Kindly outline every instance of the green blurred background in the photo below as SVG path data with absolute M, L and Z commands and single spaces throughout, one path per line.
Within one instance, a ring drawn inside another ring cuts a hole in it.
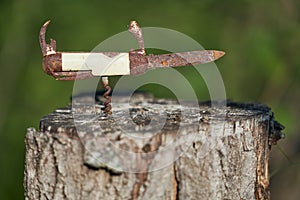
M 24 140 L 27 126 L 38 128 L 40 118 L 56 109 L 69 103 L 72 92 L 73 82 L 59 82 L 44 74 L 41 67 L 42 57 L 38 41 L 39 30 L 42 24 L 49 19 L 53 20 L 48 30 L 47 35 L 57 40 L 58 50 L 92 50 L 98 43 L 115 34 L 126 30 L 129 21 L 135 19 L 144 27 L 162 27 L 172 29 L 183 33 L 193 38 L 207 49 L 220 49 L 226 51 L 226 56 L 217 62 L 218 67 L 223 78 L 226 89 L 227 98 L 237 101 L 250 102 L 261 102 L 271 107 L 275 113 L 276 119 L 286 126 L 286 139 L 279 142 L 282 152 L 276 146 L 272 149 L 270 170 L 272 174 L 270 187 L 273 199 L 300 199 L 300 168 L 299 164 L 300 158 L 300 126 L 297 121 L 300 117 L 300 65 L 300 0 L 267 0 L 263 1 L 243 0 L 237 1 L 229 0 L 225 1 L 209 0 L 159 0 L 139 1 L 133 0 L 103 1 L 95 0 L 85 1 L 64 0 L 41 1 L 35 0 L 2 0 L 0 10 L 0 77 L 1 106 L 0 119 L 0 199 L 23 199 L 23 178 L 25 145 Z M 201 93 L 201 89 L 205 90 L 204 84 L 202 88 L 197 89 L 202 100 L 209 98 L 205 92 Z M 193 73 L 187 69 L 182 71 L 188 76 Z

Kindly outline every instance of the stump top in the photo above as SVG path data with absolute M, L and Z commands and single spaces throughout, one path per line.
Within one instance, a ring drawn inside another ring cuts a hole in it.
M 187 101 L 180 105 L 178 101 L 163 99 L 154 99 L 152 96 L 143 94 L 142 95 L 138 94 L 131 98 L 131 102 L 127 103 L 123 97 L 115 97 L 112 103 L 113 109 L 113 114 L 109 116 L 102 110 L 104 106 L 102 101 L 96 100 L 82 96 L 78 97 L 73 101 L 73 105 L 69 105 L 65 107 L 57 109 L 53 112 L 43 117 L 40 122 L 40 131 L 59 132 L 63 131 L 66 133 L 76 133 L 76 123 L 106 123 L 110 126 L 115 124 L 115 122 L 126 124 L 134 122 L 134 123 L 140 131 L 142 127 L 150 129 L 152 128 L 146 126 L 151 122 L 161 123 L 162 119 L 165 123 L 164 128 L 172 130 L 177 128 L 178 123 L 182 122 L 182 118 L 186 119 L 186 123 L 216 123 L 223 120 L 230 121 L 238 121 L 252 117 L 255 115 L 267 114 L 272 115 L 270 108 L 262 104 L 248 103 L 240 103 L 229 101 L 212 102 L 208 101 L 197 104 Z

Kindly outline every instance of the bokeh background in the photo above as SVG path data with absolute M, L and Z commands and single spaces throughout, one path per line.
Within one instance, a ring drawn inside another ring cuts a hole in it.
M 275 114 L 276 119 L 285 126 L 286 139 L 280 141 L 279 145 L 272 148 L 270 171 L 272 175 L 270 188 L 273 199 L 300 199 L 300 126 L 298 121 L 300 116 L 300 0 L 267 0 L 263 1 L 243 0 L 237 1 L 229 0 L 225 1 L 209 0 L 155 0 L 141 1 L 133 0 L 95 1 L 53 0 L 49 1 L 29 0 L 0 0 L 0 6 L 0 107 L 0 199 L 23 199 L 23 178 L 25 146 L 24 141 L 25 134 L 28 127 L 38 128 L 40 118 L 58 108 L 69 104 L 74 82 L 59 82 L 44 74 L 41 67 L 42 57 L 38 41 L 39 30 L 42 24 L 49 19 L 53 20 L 48 30 L 47 35 L 57 40 L 58 50 L 77 50 L 90 51 L 100 42 L 115 34 L 126 30 L 129 21 L 135 19 L 144 27 L 162 27 L 172 29 L 183 33 L 193 38 L 207 49 L 220 49 L 226 51 L 226 56 L 217 62 L 218 67 L 223 78 L 226 89 L 227 97 L 235 101 L 248 102 L 261 102 L 271 107 Z M 196 88 L 201 100 L 207 100 L 208 96 L 203 85 Z M 187 76 L 191 76 L 192 72 L 188 68 L 181 71 Z M 157 97 L 163 97 L 163 93 L 158 92 Z M 146 88 L 151 91 L 151 86 Z

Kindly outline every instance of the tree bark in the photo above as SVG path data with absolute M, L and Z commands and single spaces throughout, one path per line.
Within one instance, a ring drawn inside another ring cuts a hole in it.
M 26 199 L 199 199 L 270 199 L 268 166 L 269 152 L 272 144 L 282 137 L 281 131 L 283 127 L 273 119 L 273 115 L 269 108 L 260 104 L 242 104 L 229 102 L 224 106 L 211 106 L 213 102 L 201 103 L 199 107 L 186 105 L 180 106 L 176 101 L 164 100 L 156 100 L 150 97 L 142 96 L 133 99 L 130 105 L 126 104 L 121 98 L 113 104 L 113 115 L 107 116 L 101 110 L 100 103 L 79 96 L 73 105 L 60 109 L 42 118 L 39 131 L 29 127 L 26 137 L 26 159 L 24 183 Z

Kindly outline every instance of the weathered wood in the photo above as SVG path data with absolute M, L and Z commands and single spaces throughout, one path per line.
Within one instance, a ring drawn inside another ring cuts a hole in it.
M 201 104 L 199 108 L 192 106 L 180 107 L 175 101 L 163 100 L 155 100 L 151 97 L 135 98 L 130 107 L 121 99 L 113 105 L 113 115 L 108 117 L 102 112 L 99 104 L 93 105 L 93 100 L 87 100 L 82 97 L 77 99 L 72 106 L 57 110 L 41 119 L 40 132 L 32 128 L 27 129 L 26 142 L 26 159 L 24 187 L 26 199 L 266 199 L 270 198 L 269 190 L 268 161 L 271 144 L 283 136 L 280 131 L 284 128 L 274 121 L 270 108 L 263 105 L 253 104 L 239 104 L 231 102 L 226 106 L 211 108 L 209 102 Z M 132 151 L 133 155 L 125 154 Z M 134 139 L 143 136 L 141 140 Z

